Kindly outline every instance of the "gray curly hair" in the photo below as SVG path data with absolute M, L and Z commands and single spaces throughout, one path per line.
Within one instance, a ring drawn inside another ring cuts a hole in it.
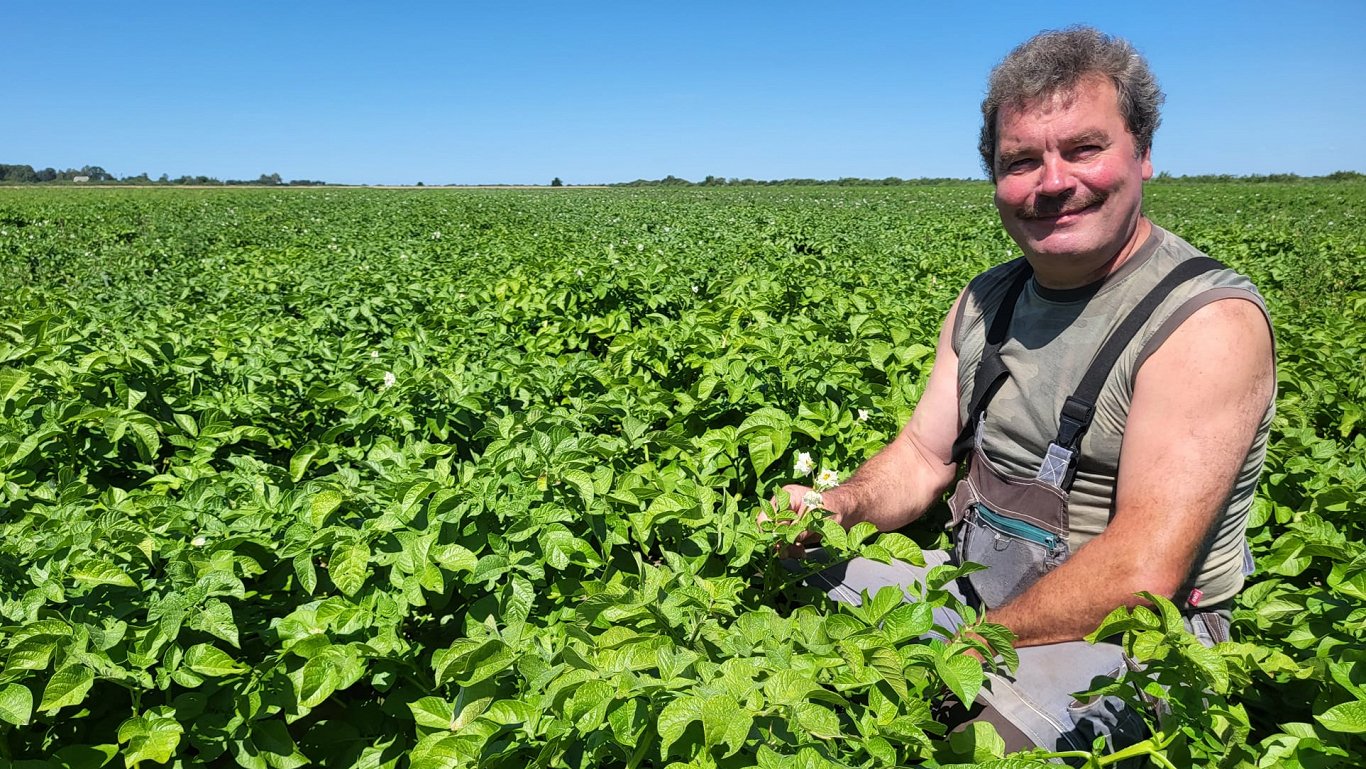
M 991 182 L 996 182 L 995 155 L 997 140 L 997 118 L 1002 107 L 1025 104 L 1043 96 L 1072 90 L 1087 76 L 1107 76 L 1116 87 L 1120 111 L 1135 142 L 1139 157 L 1151 147 L 1152 137 L 1160 122 L 1160 106 L 1165 99 L 1146 61 L 1127 40 L 1106 35 L 1091 27 L 1076 26 L 1065 29 L 1042 32 L 1016 48 L 992 70 L 988 91 L 981 105 L 983 120 L 979 143 L 983 166 Z

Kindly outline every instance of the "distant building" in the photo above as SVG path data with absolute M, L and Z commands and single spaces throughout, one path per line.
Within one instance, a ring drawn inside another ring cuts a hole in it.
M 78 183 L 85 183 L 90 181 L 90 176 L 75 176 L 71 181 Z

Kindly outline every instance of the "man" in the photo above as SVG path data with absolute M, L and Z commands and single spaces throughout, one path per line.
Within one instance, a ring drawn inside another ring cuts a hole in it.
M 951 501 L 956 552 L 926 554 L 931 566 L 953 559 L 981 562 L 990 568 L 958 581 L 960 595 L 1016 634 L 1022 665 L 1014 678 L 994 676 L 984 698 L 987 714 L 1012 748 L 1088 749 L 1097 733 L 1135 740 L 1143 727 L 1137 716 L 1105 702 L 1078 704 L 1069 693 L 1088 689 L 1094 676 L 1116 674 L 1124 662 L 1118 645 L 1081 642 L 1115 607 L 1138 605 L 1140 590 L 1170 597 L 1183 609 L 1189 627 L 1208 644 L 1227 637 L 1227 607 L 1248 569 L 1244 530 L 1264 454 L 1274 395 L 1273 341 L 1263 302 L 1247 279 L 1214 263 L 1143 216 L 1142 187 L 1152 173 L 1150 150 L 1162 95 L 1145 61 L 1128 43 L 1083 27 L 1040 34 L 1017 48 L 993 71 L 985 100 L 980 148 L 1003 225 L 1025 255 L 972 280 L 946 316 L 926 392 L 901 434 L 843 484 L 815 499 L 803 485 L 785 487 L 796 511 L 813 498 L 845 527 L 867 520 L 887 532 L 917 519 L 966 468 Z M 856 561 L 820 574 L 835 599 L 858 602 L 860 590 L 924 580 L 924 568 Z

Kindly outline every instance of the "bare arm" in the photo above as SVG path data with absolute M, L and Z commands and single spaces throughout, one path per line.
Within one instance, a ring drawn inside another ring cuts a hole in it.
M 1226 502 L 1275 386 L 1271 335 L 1261 311 L 1250 302 L 1235 299 L 1215 301 L 1194 313 L 1146 361 L 1136 377 L 1133 401 L 1123 440 L 1112 521 L 1100 535 L 1010 603 L 989 613 L 989 618 L 1010 628 L 1018 636 L 1017 647 L 1082 639 L 1116 607 L 1140 604 L 1135 592 L 1146 591 L 1172 598 L 1186 581 L 1206 537 Z
M 871 522 L 881 531 L 894 530 L 918 518 L 937 500 L 954 477 L 956 466 L 952 459 L 952 447 L 959 431 L 957 377 L 958 359 L 951 342 L 952 322 L 962 295 L 951 308 L 940 330 L 935 361 L 926 389 L 907 424 L 891 442 L 860 467 L 848 481 L 823 494 L 824 505 L 846 529 L 861 521 Z M 808 487 L 790 484 L 787 488 L 793 508 L 800 512 L 800 500 Z

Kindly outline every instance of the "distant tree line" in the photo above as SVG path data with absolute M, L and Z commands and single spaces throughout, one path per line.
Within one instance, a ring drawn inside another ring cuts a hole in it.
M 795 178 L 776 180 L 758 180 L 746 178 L 724 178 L 710 175 L 698 183 L 670 175 L 660 179 L 653 180 L 639 179 L 628 182 L 615 183 L 609 186 L 640 187 L 781 186 L 927 186 L 981 183 L 981 179 L 939 178 L 909 178 L 889 177 L 878 179 L 847 177 L 833 180 L 825 179 Z M 1163 182 L 1290 182 L 1316 180 L 1339 181 L 1356 181 L 1366 179 L 1366 174 L 1353 171 L 1338 171 L 1324 176 L 1303 176 L 1291 173 L 1262 175 L 1206 175 L 1174 176 L 1166 172 L 1159 174 L 1157 180 Z
M 25 164 L 0 164 L 0 183 L 11 184 L 72 183 L 79 181 L 89 183 L 113 183 L 143 185 L 254 185 L 277 186 L 310 186 L 325 185 L 324 181 L 301 179 L 285 181 L 278 173 L 262 174 L 255 180 L 224 180 L 202 175 L 185 175 L 172 179 L 166 173 L 153 180 L 146 172 L 137 175 L 117 177 L 98 166 L 84 166 L 79 169 L 67 169 L 59 171 L 50 167 L 37 169 Z
M 1157 174 L 1156 181 L 1165 182 L 1233 182 L 1256 183 L 1279 183 L 1303 181 L 1357 181 L 1366 180 L 1366 174 L 1346 170 L 1334 172 L 1323 176 L 1303 176 L 1291 173 L 1244 175 L 1212 174 L 1174 176 L 1167 172 Z
M 662 179 L 653 180 L 639 179 L 628 182 L 616 183 L 610 186 L 640 187 L 667 186 L 713 187 L 718 186 L 875 186 L 925 185 L 963 184 L 975 181 L 970 179 L 942 178 L 929 178 L 907 179 L 896 177 L 876 179 L 849 177 L 834 179 L 790 178 L 777 180 L 759 180 L 748 178 L 727 178 L 710 175 L 701 181 L 695 182 L 670 175 Z

